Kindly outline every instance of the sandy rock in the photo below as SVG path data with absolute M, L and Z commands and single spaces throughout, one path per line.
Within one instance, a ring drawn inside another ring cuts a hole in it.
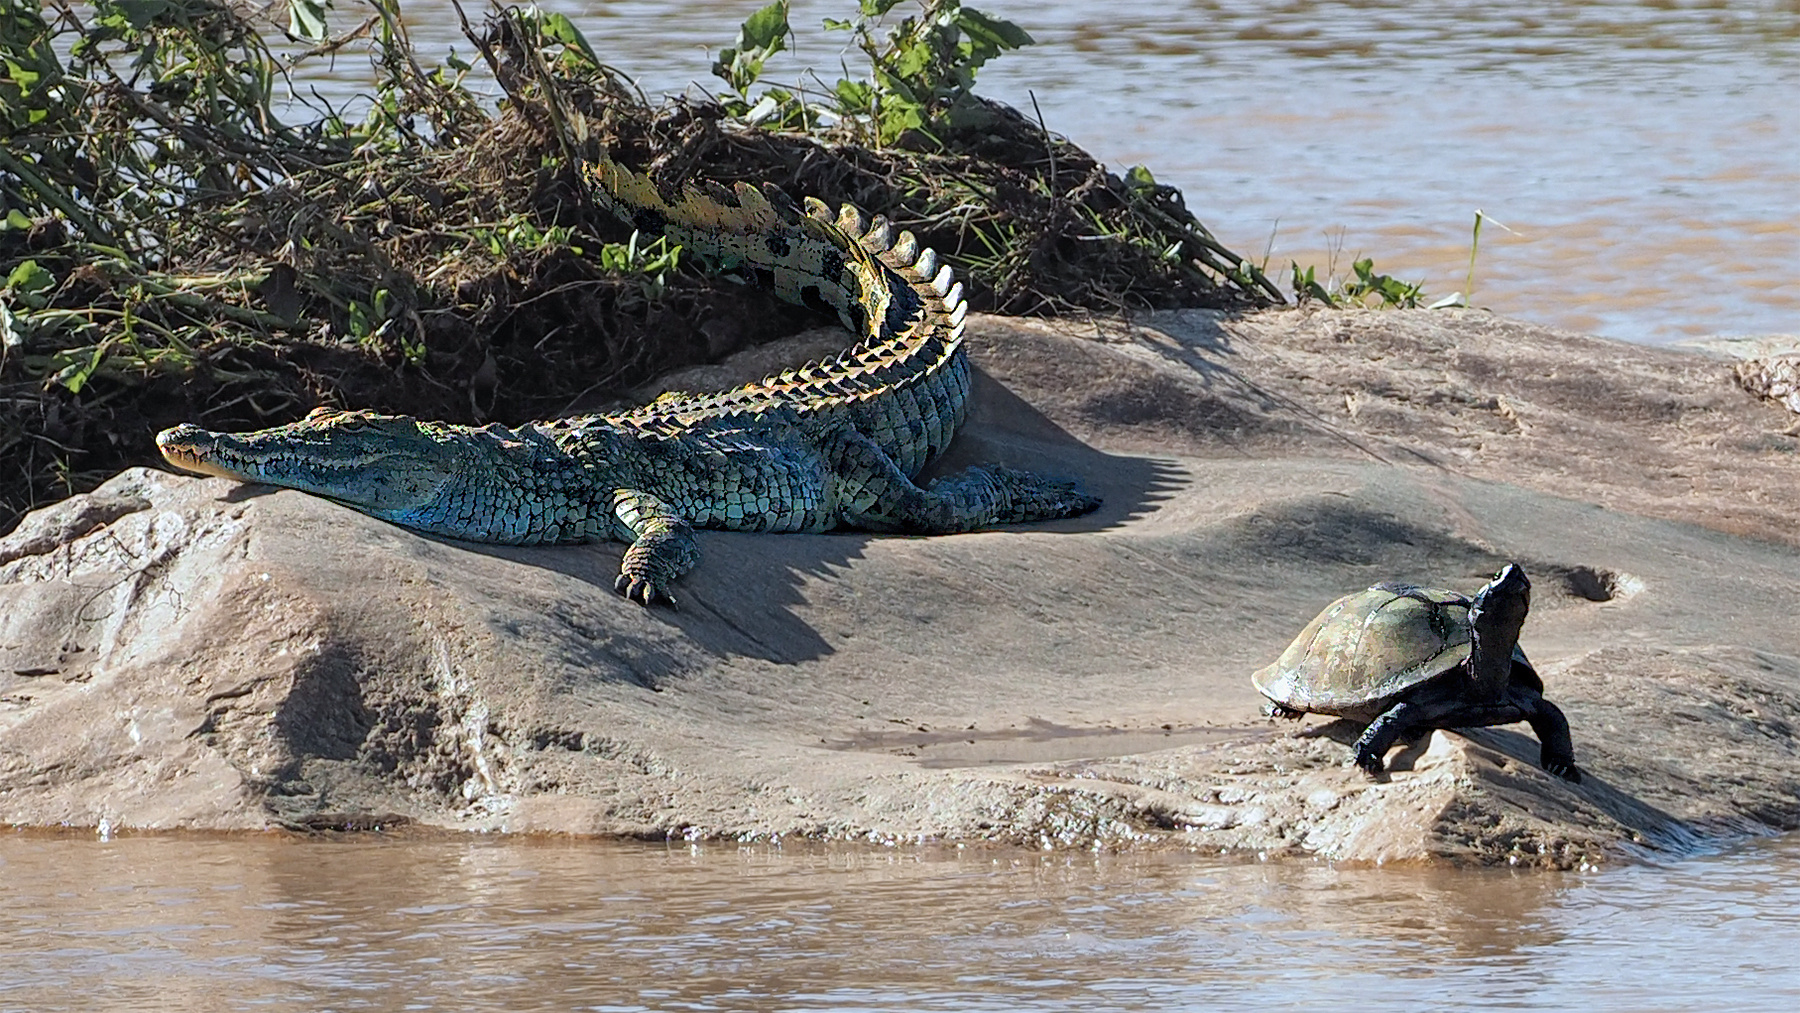
M 1543 331 L 1478 313 L 1281 312 L 1234 320 L 1191 311 L 1095 326 L 977 319 L 978 409 L 945 466 L 983 460 L 1076 475 L 1107 500 L 1090 518 L 946 538 L 701 534 L 703 562 L 679 587 L 681 611 L 642 610 L 611 593 L 621 545 L 513 549 L 428 539 L 294 491 L 138 471 L 32 515 L 0 542 L 0 820 L 18 824 L 163 828 L 360 827 L 406 821 L 453 828 L 636 835 L 992 840 L 1048 847 L 1175 846 L 1366 860 L 1582 865 L 1800 825 L 1800 501 L 1800 454 L 1783 409 L 1745 394 L 1720 358 Z M 1471 590 L 1505 560 L 1523 561 L 1537 586 L 1524 644 L 1570 719 L 1586 783 L 1574 787 L 1543 774 L 1524 726 L 1433 734 L 1390 754 L 1391 779 L 1376 784 L 1345 764 L 1353 728 L 1303 738 L 1261 718 L 1250 679 L 1326 601 L 1379 580 L 1408 579 Z M 667 385 L 724 384 L 821 344 L 815 334 Z

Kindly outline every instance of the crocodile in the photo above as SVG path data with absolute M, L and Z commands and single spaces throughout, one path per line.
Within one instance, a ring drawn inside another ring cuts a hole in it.
M 605 158 L 581 166 L 590 198 L 647 237 L 660 235 L 712 265 L 796 303 L 834 312 L 858 340 L 839 354 L 724 391 L 668 394 L 629 410 L 508 426 L 468 426 L 365 411 L 319 408 L 297 422 L 247 433 L 222 433 L 182 423 L 156 436 L 162 457 L 181 470 L 302 490 L 420 532 L 476 542 L 526 545 L 608 540 L 627 542 L 614 590 L 640 605 L 676 604 L 670 586 L 699 560 L 694 528 L 818 533 L 839 527 L 926 536 L 1081 515 L 1099 504 L 1074 481 L 995 466 L 975 466 L 921 486 L 913 480 L 949 443 L 965 417 L 971 380 L 964 344 L 967 303 L 951 269 L 911 234 L 845 203 L 835 213 L 815 197 L 797 205 L 776 187 L 690 182 L 667 187 Z

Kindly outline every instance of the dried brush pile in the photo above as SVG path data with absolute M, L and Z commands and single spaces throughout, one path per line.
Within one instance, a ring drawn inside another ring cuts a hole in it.
M 651 101 L 622 82 L 565 17 L 498 8 L 467 30 L 483 60 L 426 67 L 410 44 L 395 0 L 372 0 L 366 21 L 336 38 L 325 32 L 323 0 L 287 0 L 289 53 L 270 47 L 283 33 L 257 12 L 218 0 L 9 0 L 0 11 L 0 533 L 31 507 L 95 485 L 123 466 L 154 463 L 153 433 L 179 421 L 244 430 L 287 422 L 324 403 L 464 421 L 525 421 L 597 405 L 656 374 L 816 324 L 809 313 L 706 275 L 659 241 L 642 239 L 583 200 L 573 165 L 602 151 L 667 177 L 759 182 L 884 214 L 950 258 L 980 309 L 1035 314 L 1177 306 L 1244 307 L 1282 301 L 1266 278 L 1211 238 L 1175 192 L 1139 169 L 1121 178 L 1037 122 L 970 93 L 975 66 L 1024 34 L 949 0 L 931 0 L 879 40 L 872 29 L 894 0 L 866 0 L 854 25 L 875 70 L 873 83 L 843 82 L 828 109 L 773 88 L 752 100 L 748 87 L 787 31 L 785 3 L 772 4 L 750 20 L 714 70 L 732 87 L 713 101 Z M 318 99 L 280 104 L 299 64 L 364 51 L 380 73 L 366 112 L 354 118 Z M 496 106 L 477 97 L 494 81 L 505 96 Z

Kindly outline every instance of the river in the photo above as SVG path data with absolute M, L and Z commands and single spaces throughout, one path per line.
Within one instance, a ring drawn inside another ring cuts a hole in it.
M 1485 213 L 1471 286 L 1474 304 L 1530 321 L 1636 341 L 1667 342 L 1702 336 L 1800 332 L 1800 100 L 1800 5 L 1773 0 L 1733 3 L 1680 0 L 1492 3 L 1394 0 L 1175 0 L 1147 5 L 982 0 L 970 5 L 1016 21 L 1039 41 L 982 69 L 977 91 L 1030 111 L 1034 95 L 1046 123 L 1118 170 L 1140 162 L 1186 193 L 1190 207 L 1228 246 L 1286 280 L 1291 261 L 1342 278 L 1359 255 L 1439 299 L 1468 288 L 1475 212 Z M 604 58 L 654 94 L 714 86 L 707 47 L 726 47 L 759 0 L 550 0 L 541 6 L 569 14 Z M 764 80 L 791 84 L 810 68 L 828 83 L 862 59 L 822 19 L 852 16 L 852 0 L 800 0 L 794 5 L 795 49 L 769 62 Z M 432 58 L 454 45 L 471 55 L 445 2 L 409 4 L 415 42 Z M 349 90 L 359 69 L 339 60 L 334 85 Z
M 0 1011 L 85 1011 L 629 1010 L 1029 1011 L 1319 1008 L 1632 1011 L 1691 1010 L 1790 1011 L 1800 1004 L 1800 839 L 1766 840 L 1669 864 L 1579 873 L 1352 867 L 1181 854 L 1074 854 L 981 849 L 625 844 L 543 839 L 125 837 L 109 841 L 4 833 L 0 846 Z

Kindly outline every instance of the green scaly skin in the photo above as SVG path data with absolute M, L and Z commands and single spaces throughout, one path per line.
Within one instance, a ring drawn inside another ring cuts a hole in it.
M 691 186 L 664 193 L 647 177 L 605 161 L 583 166 L 595 200 L 647 235 L 658 235 L 793 302 L 834 310 L 860 340 L 838 356 L 716 394 L 673 393 L 623 412 L 508 426 L 469 427 L 359 411 L 316 410 L 298 423 L 235 435 L 182 424 L 158 434 L 158 447 L 169 462 L 184 470 L 304 490 L 421 532 L 481 542 L 534 545 L 607 539 L 629 542 L 615 589 L 640 604 L 673 603 L 669 586 L 698 560 L 693 528 L 820 533 L 841 526 L 884 532 L 939 534 L 1080 515 L 1099 505 L 1072 482 L 999 467 L 975 467 L 920 487 L 912 478 L 947 446 L 965 416 L 971 375 L 962 344 L 966 306 L 948 268 L 907 234 L 846 204 L 835 217 L 816 199 L 799 209 L 773 188 Z

